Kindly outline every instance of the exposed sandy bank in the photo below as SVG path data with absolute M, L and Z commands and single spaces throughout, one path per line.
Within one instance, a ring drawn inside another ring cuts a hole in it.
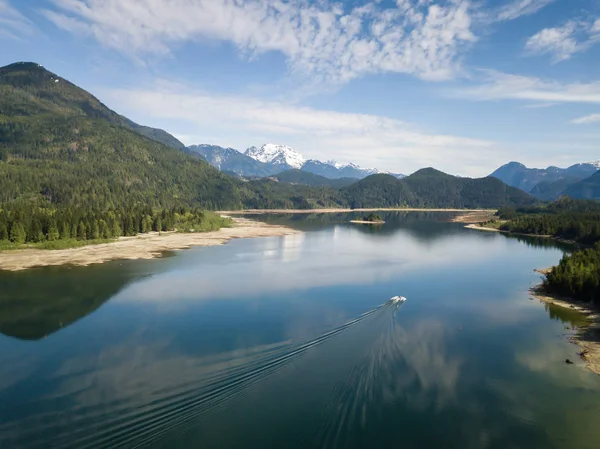
M 465 226 L 465 228 L 478 230 L 483 231 L 493 232 L 508 233 L 507 231 L 501 231 L 500 229 L 488 227 L 481 226 L 475 223 L 471 224 L 469 224 Z
M 575 242 L 563 240 L 561 239 L 555 238 L 551 235 L 544 235 L 530 234 L 515 232 L 508 231 L 490 227 L 481 226 L 475 223 L 464 226 L 465 228 L 483 231 L 503 233 L 506 234 L 516 235 L 529 237 L 542 238 L 549 238 L 566 243 L 575 243 Z
M 268 214 L 302 214 L 325 213 L 336 213 L 359 212 L 395 211 L 416 212 L 460 212 L 464 213 L 469 212 L 488 212 L 495 213 L 495 210 L 479 209 L 449 209 L 407 208 L 359 208 L 355 209 L 335 208 L 325 208 L 323 209 L 265 209 L 224 211 L 220 211 L 216 213 L 229 215 Z
M 569 298 L 562 298 L 558 296 L 549 294 L 543 291 L 540 285 L 529 290 L 531 295 L 543 302 L 564 308 L 576 311 L 585 316 L 587 324 L 575 330 L 575 333 L 569 337 L 570 341 L 576 344 L 581 348 L 580 355 L 581 359 L 585 362 L 587 368 L 595 373 L 600 375 L 600 316 L 597 309 L 591 308 L 589 304 L 576 301 Z M 544 274 L 552 269 L 534 270 Z
M 386 222 L 382 220 L 375 221 L 361 220 L 352 220 L 349 222 L 359 224 L 370 224 L 372 225 L 383 224 Z
M 235 225 L 231 228 L 223 228 L 218 231 L 202 233 L 153 233 L 145 234 L 135 237 L 122 237 L 114 242 L 77 248 L 56 250 L 30 249 L 0 252 L 0 270 L 18 271 L 34 267 L 68 264 L 82 266 L 120 259 L 149 259 L 159 257 L 166 251 L 184 249 L 196 246 L 205 246 L 222 245 L 234 238 L 250 238 L 289 235 L 301 232 L 284 226 L 272 225 L 241 218 L 233 218 Z
M 474 211 L 469 211 L 460 214 L 455 217 L 451 220 L 452 222 L 469 223 L 477 223 L 486 222 L 492 219 L 497 211 L 493 210 L 478 210 Z

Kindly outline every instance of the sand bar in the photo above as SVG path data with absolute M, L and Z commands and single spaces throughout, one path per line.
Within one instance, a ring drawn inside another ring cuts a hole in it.
M 111 260 L 140 259 L 150 259 L 160 257 L 167 251 L 185 249 L 196 246 L 209 246 L 226 244 L 230 239 L 264 237 L 290 235 L 301 232 L 284 226 L 267 224 L 242 218 L 233 218 L 234 226 L 230 228 L 223 228 L 217 231 L 201 233 L 179 233 L 175 232 L 143 234 L 135 237 L 121 237 L 114 242 L 69 249 L 52 250 L 36 249 L 17 250 L 0 252 L 0 270 L 17 271 L 35 267 L 69 264 L 81 266 L 106 262 Z

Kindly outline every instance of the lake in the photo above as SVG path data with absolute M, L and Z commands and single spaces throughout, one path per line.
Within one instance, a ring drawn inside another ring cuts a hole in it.
M 145 261 L 117 261 L 95 266 L 41 268 L 16 273 L 0 272 L 0 448 L 64 447 L 273 448 L 544 448 L 597 449 L 600 445 L 600 378 L 578 363 L 577 348 L 563 335 L 581 322 L 581 316 L 531 300 L 527 290 L 541 280 L 533 270 L 557 264 L 566 248 L 549 241 L 510 237 L 465 229 L 462 224 L 445 222 L 448 213 L 386 213 L 384 226 L 348 224 L 353 214 L 262 216 L 262 220 L 290 225 L 306 232 L 292 236 L 232 241 L 225 246 L 196 248 Z M 395 294 L 409 299 L 401 307 L 387 301 Z M 575 365 L 564 364 L 566 357 L 576 361 Z

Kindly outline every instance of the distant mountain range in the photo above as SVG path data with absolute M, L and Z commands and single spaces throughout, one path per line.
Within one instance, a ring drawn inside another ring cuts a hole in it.
M 255 147 L 250 147 L 243 153 L 232 148 L 225 148 L 215 145 L 200 144 L 187 147 L 186 152 L 199 154 L 209 163 L 224 172 L 232 173 L 244 177 L 260 177 L 271 176 L 289 170 L 300 170 L 331 179 L 348 178 L 362 179 L 373 174 L 384 173 L 376 169 L 366 169 L 352 163 L 346 164 L 340 164 L 334 161 L 323 162 L 316 160 L 308 160 L 297 151 L 288 146 L 272 144 L 266 144 L 259 148 Z M 403 174 L 390 174 L 398 178 L 403 178 Z
M 497 178 L 509 185 L 520 189 L 529 193 L 540 200 L 553 200 L 563 195 L 575 198 L 600 199 L 600 195 L 595 195 L 596 190 L 590 186 L 595 185 L 600 164 L 600 160 L 595 162 L 575 164 L 567 168 L 561 168 L 553 166 L 543 169 L 529 168 L 518 162 L 510 162 L 497 169 L 490 176 Z

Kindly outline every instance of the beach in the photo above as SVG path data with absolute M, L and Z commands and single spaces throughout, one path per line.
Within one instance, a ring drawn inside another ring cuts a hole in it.
M 197 246 L 211 246 L 224 244 L 232 239 L 280 236 L 296 234 L 301 232 L 284 226 L 273 225 L 246 219 L 233 217 L 234 225 L 229 228 L 222 228 L 217 231 L 200 233 L 154 232 L 131 237 L 121 237 L 113 242 L 68 249 L 53 250 L 41 249 L 31 249 L 15 250 L 0 252 L 0 270 L 17 271 L 37 267 L 69 264 L 79 266 L 85 266 L 115 260 L 149 259 L 161 257 L 164 252 L 185 249 Z
M 531 288 L 530 292 L 531 296 L 545 303 L 552 304 L 558 307 L 564 308 L 579 312 L 585 317 L 586 325 L 575 329 L 573 334 L 569 336 L 569 340 L 581 348 L 580 355 L 581 359 L 585 362 L 586 367 L 595 373 L 600 375 L 600 311 L 592 307 L 588 304 L 550 294 L 542 290 L 541 285 Z M 544 269 L 542 270 L 534 270 L 545 275 L 550 269 Z

